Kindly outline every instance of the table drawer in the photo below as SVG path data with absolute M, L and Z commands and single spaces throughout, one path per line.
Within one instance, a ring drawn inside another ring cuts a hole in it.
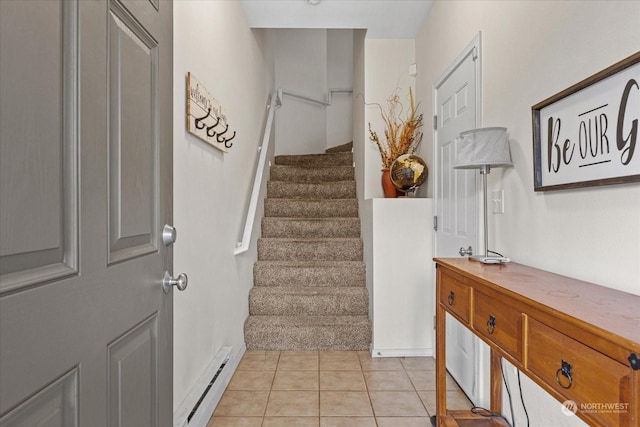
M 590 418 L 598 425 L 611 426 L 631 426 L 631 393 L 632 373 L 631 368 L 626 366 L 542 323 L 530 318 L 528 324 L 528 370 L 536 375 L 552 388 L 577 404 L 577 411 Z
M 454 313 L 467 323 L 469 322 L 470 314 L 470 287 L 451 276 L 445 273 L 441 273 L 439 284 L 440 286 L 440 301 L 450 312 Z
M 522 315 L 520 311 L 512 308 L 510 304 L 506 304 L 500 300 L 476 291 L 474 295 L 473 322 L 474 329 L 489 340 L 508 352 L 512 356 L 520 362 L 522 359 Z

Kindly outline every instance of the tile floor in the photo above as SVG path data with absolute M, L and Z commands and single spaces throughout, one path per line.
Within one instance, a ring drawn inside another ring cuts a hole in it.
M 368 352 L 344 351 L 313 351 L 309 352 L 269 351 L 246 351 L 207 427 L 431 427 L 429 416 L 435 413 L 435 361 L 432 357 L 394 358 L 372 358 Z M 469 409 L 471 404 L 452 379 L 447 378 L 447 405 L 449 409 Z

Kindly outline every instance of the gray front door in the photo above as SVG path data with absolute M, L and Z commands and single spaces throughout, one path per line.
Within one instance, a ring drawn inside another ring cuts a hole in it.
M 0 0 L 0 426 L 172 426 L 172 291 L 165 295 L 160 284 L 164 271 L 172 268 L 172 250 L 162 244 L 161 228 L 172 219 L 172 3 L 153 0 L 98 0 L 94 1 L 60 0 L 24 1 Z

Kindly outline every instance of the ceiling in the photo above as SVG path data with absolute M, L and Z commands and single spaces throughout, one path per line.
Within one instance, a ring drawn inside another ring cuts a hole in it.
M 418 30 L 426 18 L 435 0 L 239 0 L 245 12 L 250 28 L 318 28 L 341 29 L 368 29 L 366 38 L 415 38 Z

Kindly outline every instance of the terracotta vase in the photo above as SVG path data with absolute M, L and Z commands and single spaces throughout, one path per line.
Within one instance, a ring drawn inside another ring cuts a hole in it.
M 396 188 L 391 181 L 389 168 L 382 168 L 382 175 L 381 180 L 384 196 L 386 198 L 395 198 L 399 197 L 403 193 L 396 189 Z

